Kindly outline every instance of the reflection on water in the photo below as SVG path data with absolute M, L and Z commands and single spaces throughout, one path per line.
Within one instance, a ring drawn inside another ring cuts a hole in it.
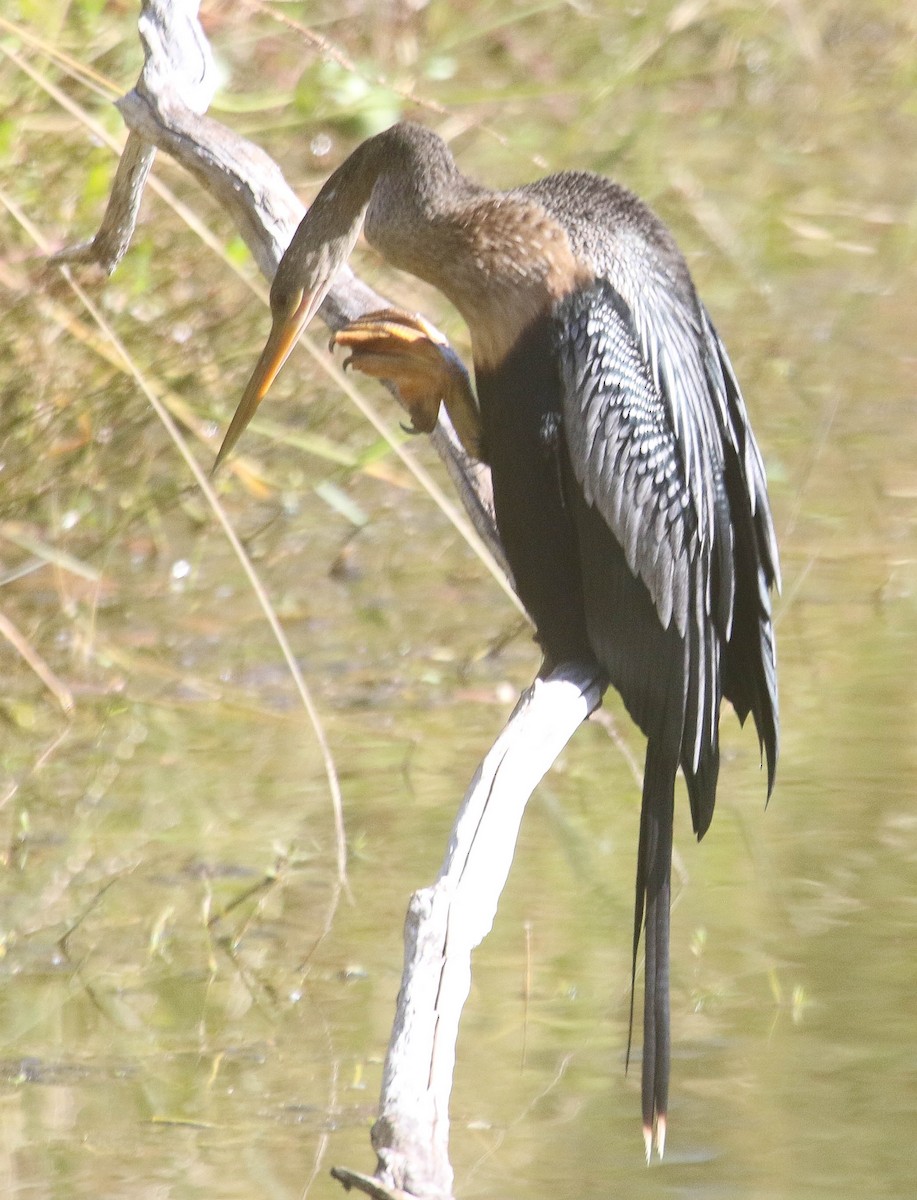
M 893 5 L 598 11 L 557 6 L 526 17 L 495 3 L 469 24 L 459 6 L 403 18 L 398 52 L 432 99 L 509 140 L 469 133 L 458 146 L 463 166 L 507 184 L 535 174 L 532 158 L 611 171 L 648 197 L 677 230 L 738 366 L 771 475 L 786 587 L 778 610 L 784 747 L 776 792 L 766 815 L 754 736 L 727 719 L 719 814 L 700 848 L 680 811 L 678 893 L 673 918 L 673 1096 L 667 1163 L 648 1173 L 641 1161 L 637 1072 L 624 1073 L 637 795 L 629 769 L 600 727 L 582 729 L 532 803 L 495 932 L 480 952 L 458 1053 L 453 1146 L 460 1195 L 773 1197 L 912 1196 L 917 1120 L 917 834 L 915 729 L 917 424 L 913 377 L 914 202 L 904 160 L 914 140 L 915 28 Z M 300 1196 L 317 1165 L 372 1166 L 368 1138 L 401 965 L 400 931 L 408 893 L 435 875 L 459 793 L 536 662 L 508 607 L 430 505 L 388 467 L 348 473 L 313 455 L 275 451 L 267 499 L 227 485 L 230 503 L 315 690 L 345 788 L 350 894 L 335 894 L 335 835 L 319 754 L 252 600 L 133 387 L 62 314 L 72 300 L 29 289 L 22 265 L 35 248 L 20 225 L 4 218 L 0 280 L 13 299 L 2 380 L 3 612 L 76 697 L 72 720 L 12 650 L 5 651 L 0 1093 L 3 1172 L 10 1195 Z M 210 415 L 235 396 L 261 339 L 251 300 L 153 203 L 135 249 L 100 294 L 159 383 Z M 0 86 L 20 118 L 0 141 L 15 202 L 54 239 L 96 221 L 112 162 L 72 155 L 84 132 L 6 59 Z M 58 30 L 35 30 L 88 62 L 85 21 L 121 82 L 137 71 L 130 15 L 95 18 L 71 4 Z M 373 439 L 330 390 L 299 398 L 308 426 L 358 457 Z M 312 107 L 328 85 L 267 25 L 256 27 L 274 87 L 298 84 Z M 288 123 L 273 131 L 269 107 L 262 134 L 297 177 L 327 174 Z M 214 13 L 212 34 L 251 88 L 252 46 Z M 370 518 L 358 535 L 313 489 L 330 477 Z M 322 27 L 358 57 L 370 50 L 333 10 Z M 631 747 L 640 742 L 612 703 Z

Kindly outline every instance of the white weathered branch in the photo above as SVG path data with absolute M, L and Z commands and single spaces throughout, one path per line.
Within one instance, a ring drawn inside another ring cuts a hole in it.
M 523 696 L 497 741 L 477 771 L 457 817 L 437 883 L 413 895 L 406 920 L 404 974 L 384 1073 L 379 1115 L 371 1134 L 378 1160 L 375 1178 L 338 1168 L 333 1173 L 346 1185 L 389 1200 L 451 1197 L 453 1176 L 448 1154 L 449 1106 L 460 1015 L 470 987 L 472 950 L 490 930 L 512 862 L 521 818 L 529 796 L 580 723 L 599 705 L 605 684 L 594 664 L 565 664 L 546 680 L 537 680 Z M 263 273 L 270 279 L 305 210 L 276 165 L 262 150 L 204 114 L 213 93 L 212 59 L 197 18 L 198 0 L 145 0 L 139 25 L 146 61 L 137 86 L 118 103 L 130 131 L 102 226 L 95 238 L 57 257 L 97 263 L 110 272 L 126 250 L 135 226 L 142 193 L 157 148 L 166 152 L 195 176 L 235 222 Z M 489 468 L 466 457 L 444 411 L 432 438 L 478 531 L 504 566 L 505 560 L 494 520 Z M 320 312 L 332 330 L 362 314 L 389 304 L 346 269 L 340 273 Z
M 388 1185 L 418 1197 L 439 1198 L 451 1195 L 452 1172 L 448 1157 L 449 1109 L 459 1020 L 471 983 L 471 952 L 490 931 L 511 866 L 521 820 L 529 797 L 577 728 L 600 703 L 604 684 L 594 664 L 566 664 L 545 680 L 537 679 L 521 698 L 507 724 L 475 774 L 456 819 L 437 883 L 413 894 L 405 924 L 405 963 L 395 1022 L 384 1069 L 380 1112 L 371 1137 L 379 1159 L 377 1176 Z
M 124 253 L 135 227 L 144 185 L 158 147 L 192 174 L 233 220 L 263 274 L 271 281 L 278 263 L 306 210 L 276 164 L 261 148 L 204 114 L 215 87 L 209 48 L 196 17 L 200 0 L 144 0 L 139 26 L 146 61 L 137 86 L 117 103 L 130 131 L 101 228 L 93 239 L 63 250 L 56 261 L 94 263 L 110 274 Z M 489 468 L 466 455 L 443 408 L 437 425 L 430 437 L 477 532 L 509 578 L 509 571 L 495 523 Z M 393 306 L 345 266 L 338 274 L 318 314 L 333 331 L 362 314 Z

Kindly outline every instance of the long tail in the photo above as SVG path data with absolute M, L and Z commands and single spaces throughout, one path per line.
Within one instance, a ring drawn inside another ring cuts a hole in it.
M 630 1020 L 627 1056 L 629 1061 L 633 1019 L 636 966 L 641 930 L 645 926 L 644 1044 L 642 1066 L 642 1112 L 647 1161 L 651 1158 L 654 1140 L 659 1157 L 664 1153 L 670 1061 L 669 956 L 670 885 L 673 827 L 675 766 L 650 740 L 646 756 L 637 865 Z

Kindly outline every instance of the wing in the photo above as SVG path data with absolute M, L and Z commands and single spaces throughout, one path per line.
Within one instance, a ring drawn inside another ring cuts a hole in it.
M 768 765 L 768 795 L 773 787 L 779 740 L 776 653 L 769 590 L 780 587 L 779 563 L 762 458 L 749 423 L 744 401 L 726 350 L 693 287 L 685 265 L 666 232 L 646 209 L 641 222 L 627 226 L 606 266 L 613 285 L 619 286 L 654 382 L 670 416 L 686 466 L 688 489 L 696 509 L 700 546 L 710 551 L 706 606 L 722 636 L 722 689 L 743 722 L 751 711 Z
M 625 549 L 629 568 L 646 587 L 660 622 L 676 631 L 685 652 L 685 721 L 682 762 L 688 781 L 696 830 L 702 834 L 712 814 L 719 696 L 721 688 L 743 719 L 752 712 L 766 757 L 771 788 L 778 749 L 776 665 L 769 590 L 779 586 L 779 568 L 763 465 L 728 356 L 693 286 L 686 264 L 663 223 L 628 190 L 590 173 L 561 173 L 520 189 L 539 202 L 564 226 L 578 261 L 590 264 L 597 282 L 589 289 L 560 303 L 572 316 L 566 335 L 560 323 L 565 422 L 573 474 L 615 538 Z M 652 480 L 654 475 L 668 484 L 661 492 Z
M 564 429 L 571 469 L 586 505 L 600 515 L 633 576 L 643 583 L 657 626 L 667 637 L 655 647 L 641 634 L 643 644 L 632 648 L 631 657 L 653 659 L 636 664 L 641 675 L 667 674 L 682 691 L 650 706 L 632 693 L 643 684 L 632 678 L 614 679 L 631 711 L 646 730 L 650 712 L 662 713 L 672 729 L 672 705 L 678 707 L 679 756 L 688 779 L 696 828 L 702 833 L 711 815 L 718 762 L 718 717 L 721 694 L 720 656 L 732 622 L 734 587 L 732 530 L 717 417 L 702 363 L 687 384 L 677 370 L 678 344 L 649 324 L 642 333 L 633 309 L 607 279 L 562 300 L 557 313 L 558 362 L 562 388 Z M 645 629 L 646 619 L 633 596 L 622 609 L 621 581 L 596 585 L 585 581 L 595 640 L 602 637 L 597 625 L 609 624 L 608 637 L 626 642 L 633 629 Z M 581 537 L 597 538 L 594 519 L 579 519 Z M 678 658 L 679 662 L 660 662 L 660 655 Z
M 748 420 L 745 405 L 727 353 L 706 311 L 702 309 L 706 344 L 713 359 L 710 374 L 723 434 L 725 479 L 734 531 L 736 588 L 733 629 L 723 657 L 723 694 L 731 701 L 742 722 L 751 711 L 768 766 L 768 794 L 772 791 L 779 748 L 779 719 L 775 641 L 771 609 L 771 589 L 780 590 L 779 562 L 763 462 Z
M 697 525 L 676 436 L 635 339 L 623 301 L 606 282 L 567 298 L 558 315 L 560 332 L 559 359 L 562 385 L 564 430 L 573 471 L 588 503 L 597 507 L 624 550 L 628 566 L 646 585 L 664 629 L 673 621 L 682 638 L 686 633 L 691 587 L 691 563 L 697 552 Z

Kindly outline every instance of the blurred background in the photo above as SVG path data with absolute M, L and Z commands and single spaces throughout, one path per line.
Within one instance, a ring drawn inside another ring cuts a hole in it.
M 134 85 L 142 62 L 133 3 L 11 0 L 0 15 L 0 1172 L 8 1196 L 288 1197 L 337 1195 L 328 1166 L 374 1167 L 368 1138 L 401 968 L 401 927 L 409 892 L 433 880 L 464 785 L 539 663 L 529 632 L 467 544 L 335 383 L 299 350 L 218 491 L 295 648 L 341 778 L 349 892 L 339 888 L 335 823 L 319 746 L 249 583 L 143 390 L 152 389 L 178 420 L 206 469 L 269 328 L 257 271 L 224 214 L 163 155 L 131 249 L 111 279 L 78 272 L 82 299 L 44 257 L 98 228 L 125 132 L 111 101 Z M 466 1196 L 913 1197 L 917 1138 L 917 687 L 917 419 L 914 336 L 917 244 L 917 17 L 893 0 L 704 0 L 607 6 L 596 0 L 205 4 L 203 20 L 224 77 L 212 114 L 266 148 L 305 200 L 361 139 L 408 115 L 449 137 L 463 170 L 499 187 L 568 167 L 596 169 L 635 189 L 672 227 L 733 358 L 767 464 L 785 582 L 777 610 L 783 741 L 777 788 L 766 813 L 756 739 L 726 712 L 717 819 L 699 847 L 680 795 L 673 932 L 673 1082 L 666 1162 L 647 1172 L 639 1131 L 639 1070 L 624 1074 L 638 790 L 627 755 L 642 761 L 642 740 L 611 696 L 605 723 L 582 728 L 532 801 L 494 933 L 480 950 L 460 1041 L 452 1115 L 456 1194 Z M 354 265 L 385 294 L 434 318 L 467 354 L 465 328 L 437 295 L 388 271 L 364 246 Z M 401 417 L 381 389 L 356 381 L 396 434 Z M 423 438 L 407 450 L 446 482 Z

